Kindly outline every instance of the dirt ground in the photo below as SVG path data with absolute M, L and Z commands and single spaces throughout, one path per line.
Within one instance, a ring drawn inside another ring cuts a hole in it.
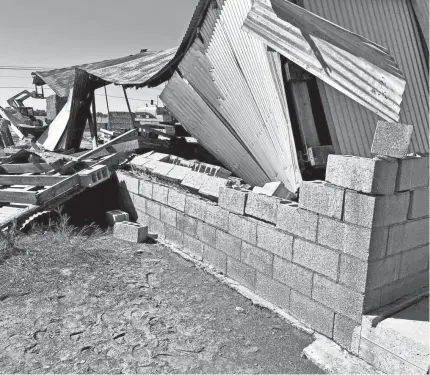
M 0 373 L 322 373 L 319 369 L 300 355 L 303 348 L 311 343 L 311 337 L 294 328 L 270 311 L 258 307 L 205 272 L 158 243 L 136 245 L 114 239 L 110 234 L 98 235 L 88 239 L 80 236 L 70 238 L 67 234 L 49 232 L 21 236 L 16 243 L 16 250 L 0 252 Z

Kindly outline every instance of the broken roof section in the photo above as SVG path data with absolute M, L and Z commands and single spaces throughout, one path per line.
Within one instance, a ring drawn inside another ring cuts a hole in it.
M 75 85 L 75 69 L 78 68 L 108 83 L 112 83 L 129 87 L 142 87 L 146 86 L 148 80 L 163 68 L 176 55 L 176 48 L 162 51 L 150 52 L 142 52 L 137 54 L 119 58 L 64 68 L 45 71 L 38 71 L 34 73 L 37 78 L 41 80 L 54 90 L 56 94 L 62 97 L 68 96 L 70 89 Z
M 406 82 L 394 59 L 386 49 L 360 36 L 338 26 L 306 10 L 285 0 L 271 0 L 272 6 L 266 1 L 256 0 L 244 24 L 244 29 L 250 32 L 275 50 L 331 86 L 388 121 L 398 121 L 402 97 L 405 90 Z

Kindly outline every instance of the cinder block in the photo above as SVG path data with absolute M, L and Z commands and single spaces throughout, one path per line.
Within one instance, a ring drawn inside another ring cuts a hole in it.
M 410 294 L 424 287 L 428 288 L 429 284 L 429 272 L 430 271 L 426 270 L 419 273 L 413 275 L 407 278 L 398 280 L 390 285 L 386 285 L 382 288 L 380 306 L 384 306 L 402 297 Z
M 314 281 L 312 294 L 312 298 L 335 311 L 335 312 L 340 313 L 360 323 L 362 314 L 364 295 L 334 282 L 322 276 L 316 274 L 314 277 Z
M 260 194 L 250 193 L 247 200 L 246 204 L 245 213 L 250 216 L 272 223 L 276 223 L 277 213 L 279 204 L 282 200 L 280 198 L 268 196 Z
M 408 219 L 415 219 L 429 216 L 429 187 L 420 189 L 411 191 L 411 195 L 409 208 L 408 215 Z
M 333 155 L 329 155 L 328 160 L 326 174 L 326 181 L 338 186 L 370 194 L 381 194 L 390 195 L 394 194 L 396 182 L 398 164 L 396 159 L 391 159 L 375 158 L 373 159 L 353 156 Z
M 293 237 L 274 228 L 260 223 L 257 227 L 257 246 L 264 249 L 285 259 L 290 260 L 292 259 L 292 253 Z
M 146 203 L 146 213 L 151 216 L 157 219 L 160 219 L 160 204 L 150 200 L 147 200 Z
M 116 173 L 118 181 L 120 187 L 127 190 L 132 193 L 137 194 L 139 193 L 139 180 L 138 178 L 126 173 L 121 171 L 117 171 Z
M 166 224 L 165 227 L 165 240 L 178 246 L 181 247 L 183 246 L 183 236 L 184 238 L 183 232 L 182 232 L 174 227 Z
M 235 258 L 239 260 L 241 252 L 241 240 L 222 231 L 218 230 L 216 232 L 216 248 L 222 251 L 228 255 Z
M 149 219 L 150 217 L 146 213 L 139 210 L 136 210 L 137 215 L 136 222 L 144 226 L 148 226 L 149 228 Z
M 343 252 L 363 260 L 373 260 L 383 258 L 386 252 L 388 240 L 388 228 L 384 227 L 372 228 L 365 228 L 321 216 L 320 215 L 318 227 L 318 243 Z
M 198 192 L 201 188 L 209 176 L 206 175 L 198 172 L 192 171 L 190 171 L 183 179 L 181 182 L 181 186 L 182 186 L 194 192 Z
M 189 253 L 194 257 L 199 260 L 203 260 L 204 244 L 200 241 L 186 234 L 184 234 L 183 241 L 183 246 L 185 251 Z
M 190 168 L 185 167 L 177 165 L 174 165 L 172 169 L 169 171 L 165 177 L 175 183 L 180 184 L 185 177 L 191 172 L 192 172 Z
M 141 211 L 146 212 L 146 198 L 144 198 L 139 195 L 134 195 L 133 199 L 133 203 L 136 210 L 140 210 Z
M 349 351 L 351 351 L 354 332 L 359 336 L 360 324 L 340 314 L 336 314 L 335 317 L 333 335 L 333 340 Z
M 81 186 L 89 188 L 93 187 L 102 183 L 110 179 L 111 175 L 110 171 L 106 165 L 95 165 L 97 166 L 92 166 L 82 171 L 78 172 L 80 183 Z
M 171 188 L 169 188 L 168 198 L 168 202 L 167 203 L 170 207 L 174 208 L 179 211 L 184 212 L 185 210 L 185 201 L 186 195 L 183 193 L 175 189 Z
M 176 211 L 170 208 L 165 206 L 161 206 L 160 211 L 160 219 L 168 225 L 176 227 L 177 224 Z
M 269 196 L 275 196 L 281 198 L 288 199 L 292 199 L 291 197 L 293 194 L 285 187 L 283 183 L 279 181 L 274 181 L 276 182 L 271 182 L 267 183 L 262 187 L 254 187 L 253 192 L 257 194 L 263 194 Z
M 195 219 L 186 215 L 180 214 L 182 213 L 177 213 L 177 229 L 187 234 L 195 237 L 197 233 L 197 225 L 198 221 Z
M 256 270 L 240 262 L 235 260 L 229 257 L 227 259 L 227 276 L 238 282 L 246 287 L 252 291 L 256 290 L 255 289 L 256 277 Z
M 407 154 L 411 141 L 413 130 L 413 126 L 398 123 L 378 121 L 371 148 L 371 153 L 374 155 L 381 155 L 396 158 L 402 158 Z
M 190 196 L 186 196 L 185 209 L 185 214 L 201 220 L 204 221 L 206 214 L 206 202 L 202 200 L 195 197 Z
M 416 274 L 420 272 L 429 268 L 429 245 L 416 249 L 410 250 L 401 254 L 402 259 L 400 269 L 400 279 Z
M 197 226 L 197 238 L 201 241 L 205 243 L 214 248 L 216 247 L 216 228 L 209 225 L 200 221 L 198 221 Z
M 258 272 L 257 271 L 256 286 L 256 294 L 262 297 L 280 308 L 289 311 L 289 302 L 291 290 L 290 288 Z
M 365 293 L 363 305 L 363 313 L 365 314 L 377 309 L 380 307 L 381 300 L 381 296 L 382 288 L 381 288 L 370 291 L 366 291 Z
M 167 205 L 168 201 L 168 196 L 169 188 L 165 186 L 157 184 L 154 184 L 153 187 L 152 198 L 153 200 L 161 203 Z
M 116 222 L 117 223 L 124 221 L 129 221 L 129 214 L 126 212 L 119 210 L 114 210 L 106 212 L 106 219 L 107 223 L 111 226 L 114 226 Z
M 229 216 L 229 233 L 236 237 L 237 237 L 251 244 L 256 245 L 257 241 L 257 226 L 256 222 L 252 221 L 249 219 L 230 213 Z
M 203 258 L 205 263 L 211 265 L 220 271 L 225 274 L 227 273 L 227 256 L 222 252 L 210 246 L 205 245 L 204 250 L 204 254 Z
M 213 226 L 223 230 L 227 232 L 229 228 L 228 224 L 229 218 L 229 212 L 216 205 L 207 203 L 206 207 L 206 211 L 205 222 Z
M 242 242 L 241 260 L 248 265 L 259 271 L 264 274 L 269 275 L 267 276 L 272 276 L 273 268 L 273 254 L 270 253 L 256 247 L 248 244 L 244 242 Z
M 390 227 L 389 232 L 387 254 L 390 255 L 399 253 L 407 250 L 425 245 L 429 243 L 429 219 L 425 218 L 407 222 L 407 223 Z
M 293 202 L 289 203 L 281 203 L 278 208 L 278 213 L 276 226 L 280 229 L 288 232 L 296 236 L 302 237 L 311 241 L 316 241 L 317 228 L 318 214 L 298 208 L 298 204 Z
M 368 263 L 359 259 L 342 254 L 341 257 L 339 273 L 339 282 L 344 285 L 353 289 L 359 292 L 364 292 L 366 287 L 367 271 Z
M 165 224 L 161 221 L 151 216 L 149 216 L 149 220 L 148 224 L 149 230 L 151 234 L 156 234 L 160 240 L 164 240 L 165 238 Z
M 148 234 L 148 226 L 143 226 L 139 224 L 126 221 L 122 221 L 124 222 L 115 223 L 114 228 L 114 236 L 115 238 L 135 243 L 141 243 L 147 240 Z
M 373 196 L 361 194 L 353 191 L 346 191 L 345 202 L 344 221 L 369 228 L 387 226 L 406 221 L 409 204 L 409 192 L 388 196 Z
M 327 183 L 323 181 L 303 181 L 300 188 L 299 207 L 321 214 L 339 219 L 342 219 L 343 203 L 344 199 L 345 189 Z
M 369 263 L 368 268 L 368 273 L 366 285 L 366 290 L 372 290 L 394 282 L 399 279 L 400 266 L 401 260 L 401 256 L 399 255 L 386 258 Z
M 396 190 L 399 191 L 413 190 L 422 187 L 429 187 L 429 155 L 419 155 L 412 157 L 406 157 L 399 160 L 399 164 L 398 175 L 397 179 Z
M 290 287 L 293 289 L 298 291 L 311 297 L 312 285 L 312 281 L 313 273 L 310 271 L 300 266 L 275 256 L 274 260 L 273 269 L 273 278 Z
M 157 167 L 153 169 L 152 174 L 158 177 L 164 178 L 174 167 L 174 165 L 169 163 L 164 162 L 161 162 L 156 166 Z
M 140 195 L 149 199 L 152 199 L 153 187 L 153 183 L 147 180 L 142 180 L 144 179 L 140 180 L 139 192 L 139 196 Z
M 291 313 L 301 321 L 307 324 L 312 328 L 321 333 L 329 337 L 333 337 L 333 332 L 334 312 L 317 302 L 293 290 L 291 290 L 290 307 Z
M 249 192 L 238 190 L 231 188 L 221 187 L 219 193 L 219 199 L 218 203 L 220 207 L 225 209 L 229 211 L 240 215 L 244 215 L 245 211 L 245 207 L 247 199 Z
M 198 192 L 202 195 L 212 199 L 218 200 L 219 196 L 219 191 L 221 187 L 225 187 L 232 183 L 227 179 L 210 176 L 206 176 L 206 177 L 201 187 Z
M 337 278 L 339 259 L 340 255 L 334 251 L 313 243 L 300 239 L 296 239 L 294 243 L 293 258 L 294 262 L 302 266 L 327 276 L 337 281 Z

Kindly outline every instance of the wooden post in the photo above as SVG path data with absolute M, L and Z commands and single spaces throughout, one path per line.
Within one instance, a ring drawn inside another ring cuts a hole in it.
M 126 100 L 127 105 L 129 112 L 131 120 L 132 128 L 134 128 L 134 120 L 131 110 L 129 102 L 126 91 L 125 87 L 123 86 L 124 95 Z
M 92 106 L 93 128 L 92 141 L 93 149 L 97 148 L 98 146 L 98 140 L 97 121 L 96 108 L 95 99 L 95 95 L 93 90 L 92 95 Z
M 108 99 L 106 85 L 104 87 L 106 102 L 107 109 L 108 121 L 107 125 L 109 130 L 110 130 L 110 126 L 109 113 L 110 113 Z

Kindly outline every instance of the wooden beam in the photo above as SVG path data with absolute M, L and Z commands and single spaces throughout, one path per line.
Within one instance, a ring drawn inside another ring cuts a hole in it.
M 92 107 L 93 127 L 93 137 L 92 141 L 93 145 L 93 149 L 94 149 L 98 147 L 98 143 L 97 124 L 96 105 L 95 101 L 95 97 L 94 90 L 91 95 L 92 95 L 92 104 L 91 102 Z
M 78 173 L 64 179 L 56 184 L 36 194 L 36 204 L 41 205 L 75 188 L 80 187 L 80 179 Z M 11 201 L 16 202 L 15 199 Z
M 128 98 L 125 87 L 123 86 L 122 85 L 124 94 L 128 109 L 130 115 L 132 128 L 134 127 L 134 119 L 132 114 L 131 109 Z
M 9 185 L 7 186 L 16 185 L 21 185 L 42 186 L 52 186 L 62 181 L 67 177 L 59 176 L 35 175 L 0 175 L 0 185 Z
M 49 164 L 43 163 L 35 163 L 37 164 L 31 163 L 25 163 L 21 164 L 4 164 L 0 165 L 0 170 L 5 171 L 3 172 L 13 174 L 32 173 L 45 173 L 53 170 L 51 166 Z
M 33 204 L 37 204 L 37 192 L 29 191 L 4 190 L 0 189 L 0 202 L 12 202 L 16 203 Z

